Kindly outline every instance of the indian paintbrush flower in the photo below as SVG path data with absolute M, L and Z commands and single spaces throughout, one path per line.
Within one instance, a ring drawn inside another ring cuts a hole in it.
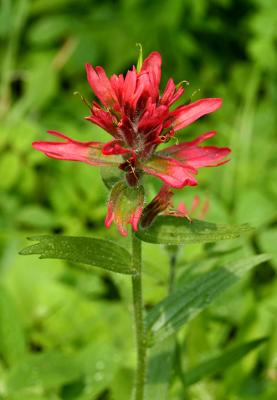
M 143 207 L 144 191 L 142 185 L 142 178 L 145 173 L 157 177 L 169 188 L 180 188 L 197 185 L 196 175 L 199 168 L 219 165 L 225 163 L 224 159 L 230 152 L 230 148 L 220 148 L 213 146 L 199 146 L 202 142 L 215 135 L 215 131 L 206 133 L 191 141 L 173 145 L 159 151 L 158 146 L 174 137 L 175 133 L 206 114 L 216 111 L 221 105 L 222 101 L 218 98 L 206 98 L 172 109 L 173 104 L 182 96 L 184 89 L 181 85 L 175 85 L 171 77 L 167 83 L 164 91 L 161 95 L 159 88 L 161 76 L 161 55 L 157 52 L 153 52 L 144 60 L 139 71 L 134 67 L 127 72 L 126 76 L 113 74 L 109 79 L 101 66 L 93 67 L 89 64 L 86 65 L 87 78 L 90 85 L 99 102 L 93 101 L 91 107 L 91 114 L 85 119 L 102 128 L 112 136 L 112 140 L 106 143 L 92 141 L 88 142 L 81 142 L 71 139 L 56 131 L 47 131 L 51 134 L 65 140 L 58 142 L 37 141 L 32 144 L 34 148 L 53 158 L 67 160 L 84 162 L 99 167 L 111 166 L 122 170 L 125 177 L 111 192 L 106 223 L 108 228 L 114 220 L 121 234 L 127 235 L 126 224 L 131 224 L 136 231 Z
M 143 210 L 143 212 L 140 221 L 142 228 L 146 228 L 151 224 L 158 214 L 161 214 L 167 216 L 172 216 L 181 218 L 185 218 L 191 222 L 191 215 L 195 216 L 198 214 L 198 219 L 203 219 L 208 212 L 209 204 L 207 198 L 200 209 L 200 200 L 199 196 L 195 195 L 190 208 L 188 208 L 184 202 L 180 202 L 176 210 L 173 204 L 172 198 L 174 194 L 168 185 L 164 184 L 156 196 L 152 200 Z

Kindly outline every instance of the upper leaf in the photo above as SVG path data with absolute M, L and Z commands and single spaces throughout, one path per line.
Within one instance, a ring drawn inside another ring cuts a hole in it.
M 130 253 L 122 247 L 111 241 L 107 240 L 85 237 L 63 236 L 55 235 L 57 236 L 40 236 L 29 238 L 31 240 L 40 242 L 38 243 L 27 247 L 19 253 L 23 255 L 40 254 L 40 258 L 52 258 L 63 259 L 71 262 L 75 262 L 91 266 L 99 267 L 108 270 L 124 274 L 132 274 L 134 271 L 132 265 Z M 88 272 L 93 270 L 87 267 Z
M 190 221 L 185 218 L 179 218 L 172 216 L 158 216 L 151 226 L 147 229 L 139 228 L 136 234 L 139 239 L 146 242 L 173 245 L 179 245 L 189 243 L 199 243 L 212 242 L 231 239 L 239 237 L 243 233 L 251 231 L 253 229 L 247 224 L 229 226 L 231 225 L 216 224 L 195 219 Z
M 245 259 L 229 263 L 223 267 L 212 270 L 202 275 L 186 285 L 181 289 L 177 290 L 163 300 L 152 309 L 148 315 L 146 323 L 150 339 L 155 339 L 156 341 L 163 340 L 174 333 L 199 313 L 207 307 L 224 291 L 233 284 L 237 282 L 245 273 L 255 266 L 270 259 L 269 255 L 264 254 L 250 257 Z

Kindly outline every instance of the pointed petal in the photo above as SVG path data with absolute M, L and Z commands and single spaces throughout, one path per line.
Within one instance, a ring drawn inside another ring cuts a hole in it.
M 196 146 L 216 134 L 213 130 L 212 132 L 208 132 L 200 136 L 194 140 L 190 142 L 186 142 L 175 145 L 158 152 L 159 155 L 168 156 L 174 156 L 174 158 L 197 169 L 198 168 L 206 166 L 217 166 L 228 161 L 222 161 L 231 151 L 228 147 L 221 148 L 214 146 Z
M 138 125 L 139 131 L 148 132 L 148 131 L 156 129 L 156 127 L 162 124 L 164 119 L 168 113 L 168 107 L 164 105 L 157 106 L 154 104 L 150 104 L 147 108 L 140 120 Z
M 144 60 L 140 73 L 142 73 L 147 72 L 149 75 L 152 82 L 159 86 L 160 81 L 161 77 L 161 68 L 162 60 L 161 55 L 157 52 L 153 52 Z
M 95 102 L 93 102 L 91 110 L 92 110 L 92 115 L 85 117 L 85 119 L 97 125 L 115 137 L 117 136 L 117 130 L 116 125 L 117 121 L 116 121 L 115 117 L 112 116 L 110 112 L 106 111 L 105 111 Z
M 213 146 L 207 146 L 205 147 L 199 147 L 184 151 L 178 155 L 178 159 L 184 161 L 194 168 L 218 166 L 229 161 L 230 160 L 222 160 L 232 151 L 228 148 L 220 148 Z
M 123 74 L 118 74 L 120 75 L 113 74 L 110 79 L 111 86 L 114 91 L 119 104 L 119 105 L 123 105 L 123 92 L 124 82 L 124 78 Z
M 37 141 L 32 143 L 32 146 L 37 150 L 41 151 L 46 155 L 51 158 L 66 160 L 71 161 L 78 161 L 86 163 L 95 166 L 104 166 L 113 165 L 118 166 L 122 161 L 121 156 L 107 156 L 103 155 L 102 150 L 104 144 L 100 142 L 81 142 L 73 140 L 62 134 L 56 131 L 48 131 L 48 133 L 61 138 L 65 140 L 64 142 L 59 142 Z
M 198 207 L 200 203 L 200 197 L 197 195 L 195 195 L 193 199 L 190 213 L 192 214 Z
M 169 186 L 175 188 L 182 188 L 187 185 L 192 186 L 197 185 L 197 180 L 191 175 L 198 173 L 192 166 L 185 165 L 178 161 L 172 158 L 159 156 L 153 156 L 152 159 L 142 166 L 142 168 L 145 172 L 149 174 L 157 177 L 165 182 Z
M 184 202 L 183 202 L 179 203 L 179 204 L 177 208 L 177 211 L 181 214 L 185 215 L 184 216 L 189 214 L 189 212 Z
M 171 116 L 173 121 L 172 125 L 173 125 L 175 131 L 182 129 L 196 120 L 203 116 L 207 114 L 216 111 L 221 105 L 223 101 L 219 98 L 208 98 L 199 100 L 190 104 L 181 106 L 172 111 Z
M 127 73 L 124 81 L 123 98 L 124 103 L 128 102 L 129 103 L 131 102 L 134 96 L 135 90 L 136 90 L 137 74 L 135 70 L 129 70 Z
M 113 106 L 113 104 L 118 102 L 116 95 L 106 74 L 103 68 L 99 66 L 93 68 L 90 64 L 86 64 L 85 66 L 87 74 L 87 78 L 90 85 L 92 89 L 95 94 L 103 104 L 107 107 Z
M 191 147 L 195 146 L 212 137 L 216 135 L 216 131 L 211 131 L 203 134 L 199 136 L 195 139 L 193 141 L 180 143 L 179 144 L 168 147 L 158 152 L 158 154 L 167 156 L 168 155 L 174 155 L 180 153 L 181 151 Z
M 200 220 L 203 220 L 208 212 L 209 208 L 209 201 L 210 200 L 206 199 L 201 210 L 199 217 Z
M 166 87 L 160 101 L 160 103 L 168 106 L 172 105 L 179 97 L 181 97 L 184 92 L 184 88 L 181 86 L 177 89 L 172 78 L 170 78 L 167 83 Z
M 157 101 L 159 97 L 159 87 L 161 76 L 161 62 L 162 62 L 160 54 L 157 52 L 152 52 L 144 61 L 140 72 L 138 75 L 138 80 L 137 82 L 141 92 L 150 97 L 155 101 Z

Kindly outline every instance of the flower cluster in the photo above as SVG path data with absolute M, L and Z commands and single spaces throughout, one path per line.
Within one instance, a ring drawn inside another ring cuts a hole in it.
M 224 159 L 229 153 L 231 149 L 212 146 L 201 146 L 201 143 L 215 135 L 215 131 L 206 133 L 191 141 L 173 145 L 161 150 L 157 150 L 158 146 L 173 137 L 176 132 L 190 124 L 204 115 L 217 110 L 221 105 L 222 101 L 218 98 L 206 98 L 184 105 L 172 109 L 173 104 L 183 95 L 184 90 L 181 85 L 175 85 L 173 79 L 169 79 L 162 95 L 159 89 L 161 74 L 161 55 L 157 52 L 153 52 L 143 62 L 139 71 L 134 66 L 125 76 L 113 74 L 109 79 L 101 66 L 94 67 L 87 63 L 86 68 L 88 81 L 99 102 L 93 101 L 91 107 L 91 114 L 86 119 L 102 128 L 112 136 L 112 140 L 107 143 L 97 142 L 81 142 L 71 139 L 56 131 L 47 132 L 65 140 L 61 142 L 52 142 L 38 141 L 33 143 L 34 148 L 43 152 L 49 157 L 66 160 L 79 161 L 100 167 L 109 166 L 117 167 L 124 172 L 125 180 L 117 183 L 111 192 L 106 223 L 108 227 L 114 220 L 121 234 L 126 235 L 128 222 L 136 230 L 143 210 L 144 196 L 144 190 L 141 182 L 144 174 L 152 175 L 162 180 L 166 188 L 180 188 L 197 185 L 196 174 L 199 167 L 215 166 L 225 163 Z

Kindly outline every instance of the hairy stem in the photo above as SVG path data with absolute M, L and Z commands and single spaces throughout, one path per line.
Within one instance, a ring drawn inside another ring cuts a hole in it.
M 137 366 L 135 386 L 134 399 L 137 400 L 143 400 L 144 396 L 145 371 L 146 367 L 146 345 L 144 325 L 143 306 L 142 289 L 141 266 L 141 243 L 139 239 L 133 234 L 132 239 L 132 246 L 133 266 L 136 272 L 132 277 L 133 298 L 133 302 L 135 323 L 136 337 L 137 355 Z

